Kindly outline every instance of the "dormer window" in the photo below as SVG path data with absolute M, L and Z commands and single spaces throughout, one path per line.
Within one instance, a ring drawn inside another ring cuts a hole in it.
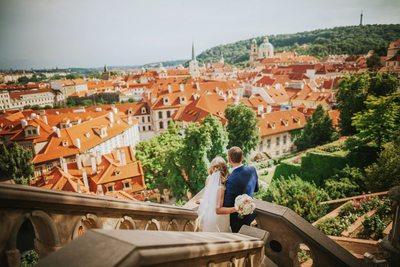
M 113 186 L 111 185 L 109 186 L 107 186 L 107 190 L 108 192 L 112 192 L 113 190 Z
M 132 115 L 133 111 L 132 107 L 131 109 L 130 107 L 127 112 L 129 115 Z M 142 112 L 143 114 L 143 111 Z
M 287 126 L 288 126 L 288 121 L 283 119 L 281 119 L 281 121 L 282 125 Z
M 115 170 L 114 173 L 115 177 L 116 176 L 120 175 L 120 170 Z
M 142 114 L 146 114 L 147 112 L 145 107 L 142 107 L 141 112 Z
M 167 97 L 163 97 L 163 104 L 165 105 L 169 105 L 169 98 Z
M 68 145 L 68 141 L 63 140 L 62 142 L 62 146 L 65 147 L 69 146 Z
M 184 103 L 186 100 L 185 96 L 180 96 L 180 103 Z
M 85 137 L 87 138 L 91 138 L 89 137 L 91 136 L 89 132 L 85 133 Z

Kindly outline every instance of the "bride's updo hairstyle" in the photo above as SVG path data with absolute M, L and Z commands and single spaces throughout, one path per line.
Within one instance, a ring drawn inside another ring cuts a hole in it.
M 221 183 L 224 184 L 225 184 L 226 181 L 228 176 L 229 176 L 229 172 L 228 167 L 226 162 L 222 157 L 218 156 L 211 161 L 210 166 L 208 169 L 208 174 L 210 175 L 216 171 L 219 171 L 221 174 Z

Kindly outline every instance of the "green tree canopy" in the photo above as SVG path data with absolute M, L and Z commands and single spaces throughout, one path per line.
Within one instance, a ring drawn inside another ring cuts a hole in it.
M 391 141 L 400 131 L 400 92 L 392 95 L 379 97 L 369 96 L 365 103 L 366 109 L 358 113 L 354 116 L 352 125 L 356 128 L 358 132 L 356 135 L 359 139 L 365 143 L 373 141 L 380 148 L 387 142 Z
M 202 126 L 206 132 L 208 132 L 209 136 L 212 141 L 212 145 L 210 149 L 207 153 L 207 157 L 210 162 L 213 159 L 217 156 L 222 156 L 226 161 L 227 157 L 227 150 L 226 150 L 228 143 L 228 135 L 224 127 L 220 121 L 215 117 L 210 115 L 204 118 L 202 122 Z
M 341 79 L 339 90 L 337 94 L 338 108 L 340 111 L 340 127 L 342 135 L 354 135 L 357 131 L 352 123 L 352 117 L 358 112 L 363 111 L 366 107 L 364 103 L 369 95 L 380 96 L 386 96 L 395 92 L 400 84 L 398 78 L 391 74 L 383 73 L 368 73 L 364 74 L 352 74 Z
M 312 183 L 303 180 L 297 176 L 291 176 L 293 177 L 273 180 L 267 191 L 262 194 L 260 199 L 288 207 L 307 220 L 307 221 L 312 222 L 325 215 L 328 209 L 327 205 L 321 205 L 318 203 L 329 199 L 328 194 L 322 189 L 320 189 Z
M 166 177 L 176 176 L 180 175 L 176 168 L 172 168 L 171 163 L 171 157 L 176 155 L 176 151 L 180 149 L 183 145 L 183 138 L 178 133 L 178 129 L 173 122 L 171 123 L 169 129 L 158 136 L 149 140 L 140 142 L 136 147 L 136 156 L 141 161 L 144 171 L 146 184 L 149 189 L 162 188 L 170 186 L 174 193 L 180 194 L 178 189 L 174 192 L 175 187 L 171 185 Z M 175 170 L 175 173 L 170 173 Z
M 33 175 L 34 165 L 33 167 L 32 160 L 33 154 L 31 150 L 14 143 L 9 146 L 4 145 L 4 144 L 0 146 L 0 172 L 4 178 L 12 178 L 16 183 L 21 184 L 29 184 L 30 179 Z
M 400 185 L 400 132 L 398 132 L 396 137 L 394 141 L 385 144 L 382 151 L 379 155 L 377 162 L 372 164 L 365 169 L 366 173 L 365 183 L 368 188 L 372 191 L 381 191 L 390 189 L 392 186 L 396 186 Z
M 204 186 L 207 175 L 207 170 L 209 163 L 207 156 L 207 153 L 211 150 L 212 146 L 211 137 L 207 130 L 207 126 L 200 127 L 198 123 L 190 123 L 185 129 L 184 147 L 182 147 L 180 155 L 181 155 L 181 165 L 186 175 L 188 189 L 194 194 L 198 193 Z
M 299 150 L 302 150 L 320 145 L 325 144 L 334 140 L 337 136 L 335 129 L 333 127 L 332 122 L 327 113 L 320 104 L 317 108 L 312 116 L 307 119 L 307 122 L 300 134 L 296 139 L 295 144 Z
M 225 116 L 228 121 L 227 129 L 229 141 L 229 147 L 236 146 L 240 147 L 242 149 L 245 156 L 249 155 L 252 150 L 258 145 L 259 141 L 259 128 L 257 122 L 256 113 L 249 107 L 242 103 L 238 105 L 229 105 L 225 111 Z

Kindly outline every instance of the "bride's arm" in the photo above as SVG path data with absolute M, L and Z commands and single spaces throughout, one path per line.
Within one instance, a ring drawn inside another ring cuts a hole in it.
M 224 199 L 225 186 L 221 186 L 218 192 L 218 202 L 216 210 L 217 215 L 218 214 L 229 214 L 237 212 L 235 208 L 233 207 L 223 207 Z

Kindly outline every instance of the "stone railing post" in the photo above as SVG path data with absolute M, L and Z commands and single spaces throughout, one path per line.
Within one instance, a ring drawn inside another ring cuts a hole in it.
M 392 202 L 393 218 L 393 224 L 392 229 L 388 237 L 386 237 L 379 245 L 386 250 L 389 254 L 388 263 L 389 261 L 389 266 L 393 267 L 398 265 L 400 261 L 400 186 L 396 186 L 389 190 L 388 195 Z

